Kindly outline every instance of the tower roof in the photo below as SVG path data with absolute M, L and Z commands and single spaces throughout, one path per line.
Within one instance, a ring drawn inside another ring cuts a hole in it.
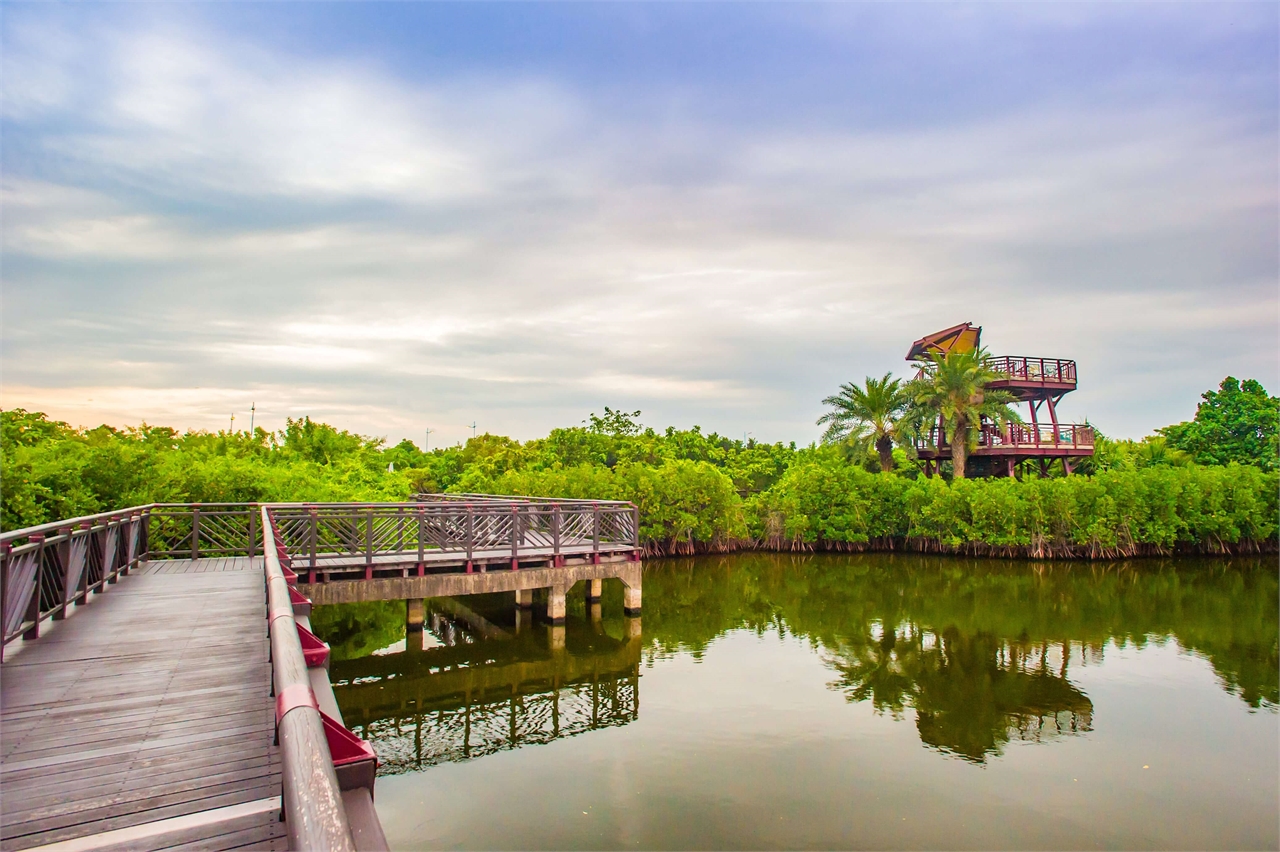
M 913 343 L 905 360 L 914 361 L 927 360 L 931 355 L 955 352 L 965 353 L 976 351 L 980 342 L 981 328 L 967 322 L 927 335 Z

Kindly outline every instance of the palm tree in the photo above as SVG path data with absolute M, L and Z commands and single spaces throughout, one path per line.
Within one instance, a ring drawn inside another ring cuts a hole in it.
M 892 451 L 894 443 L 903 439 L 902 418 L 911 404 L 911 397 L 906 391 L 901 380 L 893 378 L 890 372 L 880 379 L 866 376 L 863 388 L 851 383 L 842 383 L 840 393 L 824 398 L 823 403 L 833 409 L 816 421 L 818 425 L 829 424 L 821 440 L 825 443 L 848 443 L 859 453 L 870 453 L 873 448 L 878 456 L 882 472 L 890 472 L 893 466 Z
M 989 357 L 984 349 L 972 352 L 935 354 L 906 389 L 914 405 L 910 415 L 905 419 L 918 427 L 941 420 L 944 440 L 951 446 L 953 476 L 958 479 L 964 478 L 968 454 L 977 447 L 982 422 L 984 418 L 1003 428 L 1010 423 L 1022 423 L 1021 419 L 1008 405 L 1016 400 L 1012 394 L 1001 390 L 986 390 L 986 385 L 1001 375 L 989 367 Z

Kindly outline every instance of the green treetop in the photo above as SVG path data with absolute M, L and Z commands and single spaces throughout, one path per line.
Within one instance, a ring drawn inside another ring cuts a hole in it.
M 1222 381 L 1219 391 L 1208 391 L 1203 394 L 1194 419 L 1158 430 L 1166 437 L 1170 446 L 1188 453 L 1200 464 L 1223 465 L 1233 461 L 1257 466 L 1265 470 L 1276 470 L 1280 447 L 1280 398 L 1271 396 L 1258 381 L 1250 379 L 1242 383 L 1229 376 Z
M 892 452 L 894 444 L 904 440 L 904 416 L 912 400 L 900 381 L 887 372 L 881 379 L 866 376 L 863 388 L 851 383 L 842 383 L 840 393 L 824 398 L 823 403 L 832 409 L 817 420 L 818 425 L 829 424 L 822 438 L 824 443 L 849 443 L 860 457 L 874 451 L 878 456 L 881 472 L 890 472 L 893 466 Z

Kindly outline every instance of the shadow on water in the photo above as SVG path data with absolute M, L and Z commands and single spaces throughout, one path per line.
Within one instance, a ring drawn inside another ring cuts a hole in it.
M 388 774 L 629 723 L 639 715 L 639 668 L 684 653 L 699 659 L 716 640 L 732 630 L 806 638 L 835 676 L 828 686 L 853 702 L 870 702 L 876 711 L 903 720 L 910 709 L 923 745 L 977 764 L 999 755 L 1006 743 L 1085 735 L 1094 728 L 1094 703 L 1071 678 L 1074 669 L 1101 663 L 1108 648 L 1170 641 L 1211 663 L 1222 688 L 1256 711 L 1275 712 L 1280 699 L 1280 588 L 1274 563 L 1266 559 L 1140 561 L 1116 563 L 1029 563 L 897 555 L 816 555 L 742 554 L 652 562 L 644 570 L 643 643 L 637 621 L 622 618 L 621 591 L 606 582 L 604 604 L 593 612 L 578 589 L 570 597 L 567 624 L 554 628 L 515 610 L 511 594 L 431 601 L 423 634 L 407 631 L 405 601 L 317 608 L 312 623 L 335 650 L 331 675 L 347 723 L 375 744 Z

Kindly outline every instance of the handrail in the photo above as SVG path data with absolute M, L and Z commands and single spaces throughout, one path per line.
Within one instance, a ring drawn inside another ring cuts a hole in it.
M 313 569 L 326 561 L 359 556 L 364 565 L 335 568 L 372 574 L 374 561 L 416 562 L 420 574 L 427 554 L 453 553 L 469 564 L 480 551 L 502 551 L 515 568 L 523 557 L 548 557 L 558 566 L 566 555 L 640 553 L 638 508 L 626 501 L 462 495 L 420 495 L 410 503 L 153 503 L 52 522 L 0 534 L 0 648 L 19 637 L 38 638 L 42 621 L 66 617 L 70 607 L 81 603 L 145 561 L 159 557 L 254 556 L 260 552 L 258 530 L 261 510 L 269 505 L 279 522 L 281 540 Z
M 453 502 L 516 503 L 572 505 L 631 506 L 631 502 L 619 500 L 544 497 L 524 495 L 499 495 L 468 493 L 417 493 L 413 495 L 416 502 L 435 502 L 446 503 Z
M 638 508 L 624 501 L 533 501 L 492 500 L 424 502 L 408 504 L 270 505 L 270 514 L 280 540 L 292 557 L 295 570 L 308 572 L 308 582 L 317 582 L 317 573 L 356 573 L 372 580 L 374 569 L 400 571 L 413 565 L 421 575 L 427 562 L 456 564 L 470 570 L 477 558 L 482 565 L 500 561 L 517 568 L 521 559 L 549 559 L 558 566 L 565 555 L 589 555 L 594 559 L 603 554 L 640 551 Z
M 312 689 L 295 619 L 287 581 L 280 565 L 268 507 L 262 506 L 261 511 L 268 603 L 268 613 L 277 724 L 283 786 L 283 808 L 291 850 L 331 850 L 335 852 L 355 852 L 355 846 L 347 819 L 321 715 Z
M 1076 361 L 1069 359 L 1022 356 L 993 356 L 989 362 L 992 369 L 996 372 L 1011 379 L 1025 381 L 1068 383 L 1074 384 L 1077 380 Z
M 0 539 L 0 658 L 5 645 L 19 637 L 37 639 L 44 620 L 65 618 L 72 606 L 86 602 L 91 592 L 101 591 L 147 559 L 148 507 L 144 506 L 50 523 L 5 533 Z
M 1056 427 L 1045 423 L 1037 425 L 1012 423 L 1003 431 L 991 425 L 984 426 L 978 433 L 978 448 L 1092 448 L 1095 444 L 1095 434 L 1092 426 L 1085 424 L 1060 424 Z M 937 426 L 933 426 L 915 440 L 918 449 L 942 449 L 947 447 Z

